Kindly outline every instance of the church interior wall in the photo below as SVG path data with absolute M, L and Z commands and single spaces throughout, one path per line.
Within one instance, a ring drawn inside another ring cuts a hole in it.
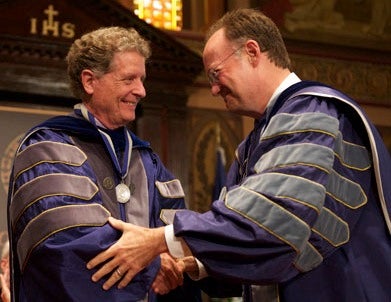
M 205 29 L 227 10 L 239 7 L 258 7 L 273 19 L 280 28 L 291 56 L 294 70 L 302 79 L 318 80 L 340 89 L 357 100 L 363 107 L 383 135 L 387 145 L 391 150 L 391 51 L 390 0 L 363 0 L 317 1 L 303 0 L 261 0 L 257 1 L 213 0 L 184 0 L 184 27 L 182 31 L 160 30 L 162 37 L 170 37 L 185 47 L 197 57 L 194 61 L 192 55 L 183 58 L 183 65 L 189 64 L 189 72 L 194 69 L 194 79 L 183 84 L 182 88 L 159 81 L 164 75 L 164 69 L 152 79 L 150 94 L 152 99 L 143 109 L 142 117 L 137 121 L 136 130 L 145 139 L 152 139 L 154 147 L 170 169 L 181 178 L 186 193 L 189 207 L 203 212 L 209 208 L 214 175 L 215 149 L 220 143 L 226 151 L 227 167 L 232 160 L 235 147 L 251 130 L 253 122 L 250 118 L 233 115 L 226 111 L 224 103 L 220 98 L 212 96 L 202 66 L 201 59 Z M 49 115 L 69 110 L 75 101 L 70 99 L 69 93 L 64 85 L 65 71 L 58 73 L 55 68 L 65 65 L 59 60 L 56 66 L 45 66 L 46 53 L 40 65 L 29 70 L 26 58 L 17 54 L 22 50 L 15 48 L 12 53 L 18 60 L 26 62 L 13 69 L 14 75 L 4 74 L 4 79 L 0 83 L 0 115 L 17 117 L 18 127 L 23 127 L 28 121 L 35 122 Z M 6 180 L 6 168 L 12 158 L 2 154 L 2 178 Z M 0 54 L 0 63 L 2 68 L 14 62 L 4 60 L 4 50 Z M 158 46 L 164 44 L 158 34 L 151 37 Z M 48 76 L 44 80 L 32 82 L 36 76 L 43 73 Z M 165 98 L 170 100 L 170 105 L 160 104 L 162 90 Z M 3 22 L 11 22 L 16 16 L 2 16 Z M 159 131 L 150 126 L 158 117 Z M 6 79 L 11 76 L 19 78 L 11 84 Z M 128 1 L 117 0 L 124 7 L 128 8 Z M 1 212 L 5 213 L 5 200 L 1 205 Z M 12 147 L 7 147 L 7 154 L 12 154 Z M 36 87 L 42 90 L 36 95 Z M 56 99 L 56 107 L 50 102 Z M 53 43 L 52 50 L 59 45 Z M 25 93 L 17 92 L 23 88 Z M 191 66 L 195 61 L 198 66 Z M 185 147 L 178 149 L 178 144 Z M 64 20 L 72 16 L 66 15 Z M 162 53 L 162 49 L 154 50 Z

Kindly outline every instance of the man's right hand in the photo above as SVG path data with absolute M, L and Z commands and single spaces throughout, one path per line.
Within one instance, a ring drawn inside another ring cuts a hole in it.
M 164 253 L 160 255 L 161 261 L 161 267 L 152 285 L 154 292 L 161 295 L 166 294 L 170 291 L 183 284 L 183 273 L 184 267 L 183 265 L 179 265 L 175 259 L 171 257 L 168 253 Z

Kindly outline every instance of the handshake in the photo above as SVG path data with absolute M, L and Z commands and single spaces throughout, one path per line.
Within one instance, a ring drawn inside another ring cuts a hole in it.
M 165 294 L 183 284 L 183 274 L 187 273 L 194 279 L 198 279 L 199 273 L 199 268 L 196 260 L 187 250 L 185 257 L 179 258 L 175 258 L 170 255 L 165 239 L 164 227 L 151 229 L 138 226 L 110 217 L 109 222 L 114 228 L 122 232 L 121 238 L 109 248 L 98 255 L 87 263 L 87 268 L 92 269 L 103 264 L 92 276 L 92 281 L 97 282 L 106 275 L 112 274 L 103 285 L 103 289 L 107 290 L 118 283 L 118 289 L 123 288 L 130 283 L 134 276 L 160 255 L 161 261 L 161 266 L 152 285 L 154 292 L 158 294 Z

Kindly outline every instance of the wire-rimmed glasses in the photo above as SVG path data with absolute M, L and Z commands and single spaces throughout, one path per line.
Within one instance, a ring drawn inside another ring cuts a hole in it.
M 217 84 L 219 83 L 219 75 L 220 71 L 219 67 L 221 67 L 221 65 L 227 61 L 237 52 L 243 47 L 243 45 L 236 49 L 221 61 L 213 68 L 210 68 L 207 73 L 210 85 Z

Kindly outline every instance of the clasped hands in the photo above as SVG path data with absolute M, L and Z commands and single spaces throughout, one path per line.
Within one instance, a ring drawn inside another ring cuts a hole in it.
M 103 289 L 107 290 L 117 283 L 119 289 L 124 288 L 132 280 L 134 276 L 150 263 L 160 254 L 161 260 L 161 267 L 155 278 L 152 287 L 155 293 L 161 294 L 165 294 L 183 284 L 183 273 L 195 271 L 198 269 L 195 259 L 192 257 L 187 257 L 179 259 L 172 258 L 168 253 L 168 248 L 165 239 L 163 227 L 153 229 L 145 228 L 130 224 L 110 217 L 108 222 L 116 229 L 122 231 L 122 235 L 118 241 L 109 248 L 98 255 L 87 263 L 87 268 L 92 269 L 102 264 L 104 264 L 92 275 L 92 279 L 95 283 L 105 276 L 111 274 L 103 285 Z

